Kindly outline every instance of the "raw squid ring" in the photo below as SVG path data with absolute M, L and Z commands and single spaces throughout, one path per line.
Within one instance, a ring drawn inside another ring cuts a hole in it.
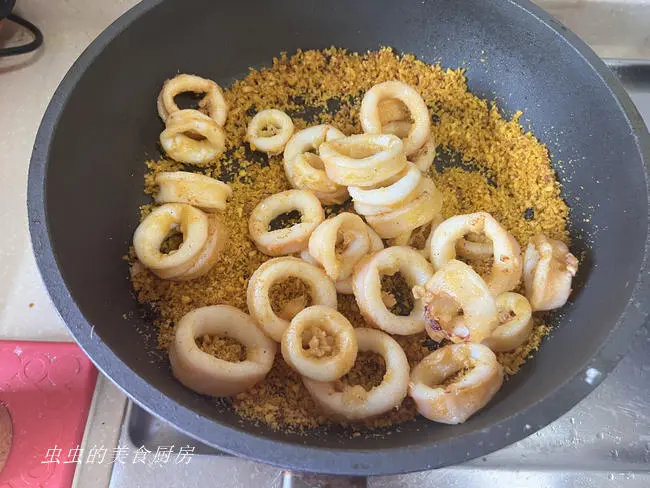
M 572 290 L 570 286 L 578 268 L 578 261 L 563 242 L 548 238 L 541 233 L 532 238 L 526 249 L 524 257 L 524 281 L 526 294 L 533 311 L 551 310 L 563 306 L 566 302 Z
M 349 187 L 348 190 L 354 201 L 362 204 L 380 206 L 394 206 L 405 200 L 416 188 L 422 179 L 422 174 L 415 165 L 408 163 L 407 167 L 395 177 L 396 181 L 390 183 L 385 186 L 366 188 Z
M 382 134 L 382 125 L 379 107 L 380 102 L 387 99 L 398 99 L 408 108 L 413 124 L 404 142 L 404 150 L 407 156 L 412 154 L 419 150 L 425 143 L 430 134 L 431 121 L 428 109 L 420 94 L 407 84 L 396 81 L 387 81 L 376 85 L 366 92 L 362 100 L 360 111 L 360 121 L 364 132 L 372 134 Z
M 311 191 L 325 204 L 339 204 L 344 202 L 348 196 L 347 189 L 335 183 L 329 179 L 324 169 L 324 164 L 319 156 L 308 151 L 313 150 L 317 151 L 321 144 L 326 141 L 335 140 L 345 136 L 342 132 L 330 125 L 318 125 L 300 131 L 294 134 L 285 147 L 284 154 L 284 167 L 287 178 L 294 188 L 303 189 Z
M 175 327 L 175 335 L 169 349 L 169 356 L 173 374 L 182 384 L 198 393 L 218 397 L 235 395 L 244 391 L 263 379 L 270 370 L 273 364 L 277 347 L 275 343 L 264 335 L 250 316 L 236 308 L 226 305 L 217 305 L 198 308 L 183 316 Z M 246 347 L 246 360 L 239 362 L 233 362 L 222 360 L 204 352 L 196 345 L 195 340 L 204 335 L 232 337 Z
M 431 261 L 436 269 L 440 269 L 445 263 L 456 258 L 456 242 L 465 235 L 471 232 L 478 233 L 484 233 L 492 241 L 494 256 L 494 262 L 491 272 L 486 281 L 492 294 L 497 296 L 504 292 L 514 289 L 520 282 L 522 273 L 522 266 L 521 251 L 519 245 L 512 235 L 506 230 L 489 214 L 484 211 L 471 214 L 454 216 L 441 223 L 436 229 L 431 241 Z
M 430 178 L 424 178 L 420 183 L 415 191 L 418 196 L 413 200 L 403 206 L 399 206 L 390 212 L 377 215 L 367 215 L 366 219 L 368 223 L 377 233 L 382 238 L 388 239 L 396 237 L 408 231 L 411 231 L 433 220 L 436 215 L 440 213 L 442 206 L 442 195 Z
M 413 370 L 410 377 L 409 394 L 415 401 L 418 412 L 429 420 L 447 424 L 457 424 L 465 421 L 489 402 L 500 388 L 503 381 L 503 370 L 495 355 L 488 347 L 478 344 L 453 344 L 441 348 L 426 356 Z M 470 367 L 469 372 L 447 385 L 442 386 L 444 380 L 454 374 Z
M 516 293 L 510 292 L 506 292 L 496 297 L 496 304 L 500 325 L 493 331 L 491 336 L 484 340 L 483 344 L 487 346 L 495 352 L 505 352 L 513 350 L 522 345 L 528 338 L 533 326 L 531 305 L 525 297 Z
M 221 127 L 209 117 L 199 111 L 187 109 L 181 110 L 168 115 L 166 128 L 160 135 L 160 143 L 168 156 L 177 161 L 190 164 L 201 165 L 209 163 L 218 157 L 225 149 L 225 136 Z M 189 135 L 200 135 L 205 139 L 197 140 Z
M 335 310 L 325 306 L 317 305 L 304 309 L 295 316 L 282 336 L 281 351 L 284 359 L 289 365 L 304 377 L 321 382 L 333 381 L 340 378 L 349 372 L 355 363 L 358 349 L 356 334 L 352 325 L 342 314 Z M 319 357 L 310 353 L 310 349 L 304 348 L 303 334 L 311 327 L 315 327 L 325 331 L 328 335 L 333 336 L 335 341 L 333 345 L 334 351 L 332 355 Z
M 384 244 L 381 238 L 375 233 L 373 229 L 366 224 L 366 230 L 367 230 L 370 243 L 370 247 L 369 252 L 374 253 L 384 249 Z M 336 280 L 335 285 L 336 291 L 341 294 L 353 295 L 352 276 L 346 277 L 348 278 Z M 309 263 L 320 266 L 320 264 L 306 249 L 300 252 L 300 258 Z
M 336 417 L 351 421 L 359 420 L 379 415 L 399 406 L 407 395 L 409 378 L 409 365 L 405 354 L 400 345 L 389 335 L 376 329 L 362 328 L 356 328 L 355 332 L 359 351 L 370 351 L 380 354 L 384 359 L 386 366 L 386 371 L 382 383 L 368 391 L 364 389 L 361 385 L 340 387 L 340 382 L 319 382 L 303 377 L 303 383 L 316 403 L 327 413 Z
M 423 146 L 409 157 L 408 160 L 414 164 L 423 174 L 427 174 L 434 161 L 436 154 L 436 146 L 434 136 L 430 135 Z
M 271 154 L 277 154 L 282 153 L 294 130 L 294 125 L 291 119 L 285 112 L 275 109 L 268 109 L 257 113 L 252 119 L 248 125 L 246 138 L 251 146 L 251 149 Z M 265 134 L 265 130 L 269 130 L 269 127 L 271 131 L 270 135 Z
M 217 261 L 219 256 L 225 245 L 228 235 L 227 231 L 216 215 L 208 215 L 208 237 L 206 243 L 190 268 L 182 274 L 173 278 L 174 281 L 185 281 L 195 279 L 206 274 L 213 268 Z
M 373 135 L 369 134 L 363 134 L 346 137 L 323 143 L 320 147 L 320 155 L 325 167 L 328 178 L 339 185 L 348 186 L 366 187 L 376 185 L 399 173 L 407 164 L 406 158 L 403 151 L 404 146 L 401 140 L 395 136 L 388 134 Z
M 168 116 L 180 110 L 174 99 L 178 95 L 186 92 L 201 93 L 205 93 L 205 95 L 199 104 L 199 109 L 206 112 L 209 117 L 220 126 L 224 125 L 227 117 L 228 107 L 220 87 L 216 82 L 193 75 L 185 74 L 181 74 L 173 78 L 166 80 L 158 97 L 157 104 L 158 112 L 161 119 L 166 123 Z
M 181 171 L 174 172 L 160 172 L 155 177 L 155 182 L 159 189 L 155 197 L 156 203 L 185 203 L 202 209 L 207 212 L 225 209 L 227 199 L 232 195 L 232 189 L 226 184 L 213 178 L 200 174 Z
M 251 238 L 261 252 L 271 256 L 275 256 L 299 252 L 306 247 L 311 234 L 325 217 L 320 201 L 311 192 L 300 190 L 288 190 L 270 196 L 260 202 L 251 213 L 249 221 L 249 231 Z M 301 222 L 288 228 L 269 231 L 269 226 L 272 220 L 282 214 L 298 209 L 302 215 Z
M 291 277 L 302 280 L 309 288 L 311 298 L 314 305 L 323 305 L 335 309 L 337 308 L 337 296 L 334 284 L 327 276 L 323 270 L 298 258 L 288 257 L 282 257 L 269 260 L 264 263 L 254 272 L 249 281 L 247 291 L 247 305 L 250 313 L 255 318 L 265 334 L 278 342 L 282 341 L 282 336 L 290 322 L 281 318 L 273 311 L 269 294 L 272 286 L 276 283 Z
M 355 269 L 353 276 L 353 289 L 356 301 L 363 316 L 369 323 L 391 334 L 402 335 L 408 335 L 420 332 L 425 329 L 424 306 L 421 301 L 416 300 L 413 308 L 408 316 L 399 316 L 392 313 L 383 302 L 381 283 L 381 275 L 393 275 L 399 271 L 411 288 L 419 286 L 424 286 L 433 274 L 433 267 L 422 255 L 412 248 L 393 246 L 385 249 L 361 261 Z
M 471 267 L 460 261 L 451 260 L 436 272 L 426 284 L 424 288 L 413 289 L 414 296 L 421 299 L 425 309 L 426 331 L 430 338 L 437 342 L 448 339 L 454 342 L 470 342 L 479 343 L 490 336 L 498 324 L 497 308 L 493 297 L 484 281 Z
M 330 278 L 334 281 L 346 278 L 352 274 L 353 269 L 357 262 L 367 254 L 370 248 L 370 241 L 365 223 L 358 215 L 344 212 L 321 223 L 313 232 L 309 240 L 309 254 L 321 264 Z M 344 249 L 339 253 L 336 248 L 341 237 L 343 241 Z
M 138 260 L 160 278 L 168 279 L 177 277 L 188 271 L 193 265 L 203 249 L 208 239 L 208 216 L 200 210 L 185 204 L 166 204 L 154 209 L 139 225 L 134 234 L 133 243 Z M 177 250 L 168 254 L 160 253 L 160 246 L 173 229 L 180 229 L 183 235 L 183 242 Z

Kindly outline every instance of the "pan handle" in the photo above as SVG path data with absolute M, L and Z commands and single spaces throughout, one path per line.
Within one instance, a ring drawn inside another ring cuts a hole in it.
M 367 478 L 363 477 L 353 477 L 339 476 L 321 475 L 284 471 L 282 477 L 280 488 L 367 488 Z

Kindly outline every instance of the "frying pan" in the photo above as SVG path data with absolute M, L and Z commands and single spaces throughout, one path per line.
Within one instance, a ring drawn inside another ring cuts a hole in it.
M 99 368 L 141 406 L 200 440 L 233 454 L 302 471 L 363 475 L 388 474 L 435 468 L 486 454 L 528 435 L 557 418 L 596 387 L 621 357 L 648 310 L 648 183 L 646 166 L 650 156 L 650 138 L 639 114 L 615 77 L 582 41 L 527 0 L 446 0 L 378 2 L 371 0 L 308 2 L 299 0 L 216 2 L 208 0 L 145 0 L 109 27 L 79 58 L 56 91 L 38 132 L 30 167 L 28 192 L 29 222 L 36 257 L 47 288 L 72 334 Z M 575 238 L 572 251 L 584 257 L 572 299 L 555 321 L 556 327 L 534 359 L 508 381 L 489 405 L 464 424 L 449 427 L 420 419 L 380 435 L 352 437 L 343 429 L 320 430 L 303 435 L 278 432 L 245 421 L 215 400 L 192 393 L 172 377 L 166 355 L 156 349 L 156 332 L 148 315 L 136 304 L 122 259 L 138 222 L 138 205 L 149 202 L 142 190 L 143 160 L 159 155 L 156 143 L 162 127 L 154 103 L 163 80 L 179 72 L 197 73 L 226 86 L 253 66 L 265 64 L 281 51 L 327 47 L 334 44 L 358 52 L 386 45 L 450 67 L 466 66 L 470 89 L 479 96 L 495 99 L 506 117 L 523 108 L 532 130 L 549 149 L 563 185 L 563 196 L 571 207 L 570 232 Z

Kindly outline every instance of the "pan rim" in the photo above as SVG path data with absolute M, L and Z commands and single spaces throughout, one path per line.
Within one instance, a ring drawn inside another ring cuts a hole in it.
M 86 70 L 109 43 L 134 21 L 166 0 L 144 0 L 118 18 L 93 41 L 75 62 L 59 85 L 48 106 L 37 133 L 29 168 L 27 201 L 29 228 L 36 261 L 46 287 L 57 310 L 76 341 L 100 370 L 134 401 L 146 410 L 191 436 L 229 453 L 284 468 L 333 474 L 364 475 L 389 475 L 436 468 L 462 462 L 494 451 L 528 436 L 564 414 L 595 388 L 623 357 L 636 331 L 645 323 L 648 313 L 643 298 L 650 295 L 650 274 L 648 268 L 650 237 L 649 223 L 641 267 L 626 308 L 592 359 L 542 400 L 486 428 L 445 441 L 444 452 L 434 443 L 408 447 L 409 456 L 401 456 L 399 466 L 395 462 L 395 453 L 403 447 L 392 447 L 370 450 L 356 450 L 312 447 L 247 433 L 201 415 L 159 391 L 128 366 L 105 344 L 88 334 L 91 327 L 74 301 L 59 269 L 51 241 L 47 218 L 45 180 L 50 149 L 58 121 L 70 95 Z M 548 27 L 569 44 L 591 67 L 601 79 L 617 102 L 635 136 L 638 151 L 645 168 L 646 190 L 649 194 L 648 166 L 650 162 L 650 137 L 641 116 L 618 79 L 586 44 L 555 19 L 528 0 L 506 0 L 512 5 L 520 8 Z M 592 382 L 585 382 L 584 374 L 592 367 L 602 373 Z M 129 392 L 121 384 L 130 384 Z

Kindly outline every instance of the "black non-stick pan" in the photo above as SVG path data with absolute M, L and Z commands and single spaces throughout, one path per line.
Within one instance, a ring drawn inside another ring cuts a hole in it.
M 648 309 L 648 195 L 647 164 L 650 157 L 650 137 L 636 109 L 615 77 L 582 41 L 527 0 L 365 0 L 316 2 L 297 0 L 215 2 L 211 0 L 146 0 L 115 22 L 86 50 L 61 83 L 45 115 L 36 140 L 29 175 L 29 218 L 34 250 L 48 290 L 72 334 L 99 368 L 139 404 L 192 436 L 234 454 L 295 469 L 329 473 L 382 474 L 421 470 L 457 463 L 492 451 L 530 434 L 560 416 L 598 385 L 620 358 L 636 329 L 645 321 Z M 246 422 L 211 399 L 192 393 L 172 377 L 166 355 L 156 349 L 156 330 L 136 304 L 123 259 L 138 221 L 138 206 L 149 201 L 142 191 L 143 161 L 159 154 L 156 144 L 162 127 L 154 103 L 163 80 L 179 72 L 199 74 L 225 85 L 246 73 L 248 67 L 269 63 L 279 52 L 332 46 L 364 51 L 385 45 L 449 67 L 466 66 L 470 89 L 479 96 L 496 99 L 505 116 L 523 108 L 534 132 L 548 147 L 555 165 L 562 161 L 563 196 L 572 208 L 570 230 L 574 238 L 573 253 L 585 255 L 576 284 L 577 288 L 536 357 L 508 382 L 487 407 L 462 425 L 446 426 L 423 420 L 407 423 L 385 435 L 350 437 L 346 431 L 331 430 L 302 435 L 275 432 Z

